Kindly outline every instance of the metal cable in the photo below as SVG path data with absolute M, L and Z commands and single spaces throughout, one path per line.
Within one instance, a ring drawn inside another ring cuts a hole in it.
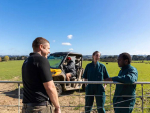
M 121 103 L 131 100 L 135 99 L 136 98 L 132 98 L 127 100 L 126 100 L 114 103 L 114 104 L 107 105 L 103 107 L 98 107 L 97 109 L 93 109 L 88 111 L 83 112 L 85 113 L 91 111 L 96 111 L 98 109 L 103 108 L 108 106 L 113 105 L 120 103 Z M 129 108 L 129 107 L 120 107 L 123 108 Z M 84 106 L 87 107 L 92 107 L 90 106 Z M 133 107 L 130 107 L 130 109 L 131 108 Z M 114 107 L 113 106 L 113 108 L 114 108 Z

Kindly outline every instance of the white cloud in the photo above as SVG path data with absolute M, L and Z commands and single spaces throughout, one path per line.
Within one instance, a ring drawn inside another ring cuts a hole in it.
M 68 35 L 68 37 L 67 35 L 68 39 L 72 39 L 73 35 Z
M 56 42 L 54 39 L 53 42 Z
M 74 49 L 72 48 L 68 49 L 72 51 Z
M 65 45 L 70 46 L 72 44 L 67 42 L 66 43 L 62 43 L 62 45 Z

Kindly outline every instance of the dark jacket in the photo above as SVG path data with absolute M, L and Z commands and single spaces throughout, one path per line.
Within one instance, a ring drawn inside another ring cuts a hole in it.
M 114 104 L 115 102 L 114 107 L 131 107 L 131 108 L 115 109 L 115 113 L 132 113 L 128 111 L 132 111 L 133 107 L 135 103 L 135 98 L 136 84 L 131 84 L 135 82 L 136 82 L 138 78 L 138 74 L 137 69 L 130 65 L 128 65 L 123 67 L 122 68 L 120 71 L 118 76 L 117 77 L 113 77 L 112 80 L 115 81 L 123 83 L 127 83 L 125 84 L 117 84 L 116 87 L 115 93 L 114 95 L 113 102 Z M 123 96 L 121 97 L 116 97 L 118 96 Z M 131 96 L 133 97 L 130 97 Z
M 65 72 L 66 73 L 71 73 L 75 76 L 76 75 L 76 71 L 74 62 L 71 60 L 70 60 L 69 64 L 68 62 L 66 66 L 64 66 Z

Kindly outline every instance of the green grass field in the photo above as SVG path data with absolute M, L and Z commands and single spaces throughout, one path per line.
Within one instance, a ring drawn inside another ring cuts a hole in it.
M 17 77 L 19 81 L 20 79 L 21 81 L 21 69 L 23 62 L 23 60 L 19 60 L 15 61 L 1 62 L 0 63 L 0 80 L 11 80 L 15 77 Z M 150 64 L 148 63 L 149 64 L 143 63 L 132 63 L 131 65 L 137 68 L 138 72 L 138 81 L 150 81 Z M 108 72 L 111 77 L 116 76 L 117 76 L 120 69 L 121 68 L 119 68 L 117 63 L 109 62 L 107 65 L 105 62 L 101 62 L 106 66 Z M 85 68 L 85 66 L 89 63 L 91 62 L 89 61 L 83 61 L 83 66 L 81 67 Z
M 23 62 L 23 60 L 19 60 L 15 61 L 11 61 L 5 62 L 0 62 L 0 80 L 11 80 L 15 78 L 19 81 L 21 80 L 21 69 Z
M 150 81 L 150 64 L 140 63 L 132 63 L 131 65 L 135 67 L 136 69 L 137 67 L 138 73 L 138 81 Z M 101 62 L 106 66 L 108 72 L 111 77 L 117 76 L 120 69 L 121 68 L 119 68 L 117 63 L 109 62 L 107 65 L 105 62 Z M 83 64 L 83 68 L 85 68 L 85 66 L 89 63 L 91 62 L 89 61 L 84 61 Z
M 12 61 L 4 62 L 0 62 L 0 80 L 11 80 L 20 81 L 22 80 L 21 75 L 21 69 L 23 62 L 23 60 L 20 60 L 16 61 Z M 145 81 L 150 81 L 150 63 L 145 62 L 143 63 L 132 63 L 131 65 L 137 68 L 138 72 L 138 81 L 144 82 Z M 107 65 L 106 62 L 101 62 L 105 65 L 110 76 L 110 77 L 117 76 L 120 69 L 117 63 L 109 62 Z M 150 85 L 144 85 L 144 95 L 149 96 L 150 94 Z M 149 97 L 144 97 L 144 107 L 150 107 L 150 102 Z M 142 96 L 141 85 L 137 85 L 137 89 L 136 92 L 137 96 Z M 142 102 L 140 98 L 137 98 L 136 102 L 136 106 L 134 107 L 141 107 L 141 102 Z M 108 95 L 110 94 L 110 89 L 109 84 L 106 89 L 106 95 Z M 89 61 L 83 61 L 83 69 L 89 63 L 91 62 Z M 141 108 L 136 108 L 138 109 L 134 109 L 133 113 L 138 112 L 138 113 L 141 112 Z M 112 97 L 113 97 L 115 86 L 116 85 L 112 85 L 112 91 L 111 93 Z M 107 105 L 111 104 L 109 102 L 110 99 L 109 96 L 106 99 L 106 105 Z M 143 113 L 147 113 L 150 112 L 150 109 L 144 109 L 145 112 Z M 109 108 L 106 108 L 106 110 L 109 110 Z

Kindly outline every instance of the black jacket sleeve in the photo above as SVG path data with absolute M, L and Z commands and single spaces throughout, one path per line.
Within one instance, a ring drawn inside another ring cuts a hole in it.
M 53 80 L 52 77 L 52 75 L 50 69 L 50 65 L 47 59 L 43 57 L 39 60 L 39 67 L 38 65 L 39 69 L 38 67 L 39 71 L 39 74 L 41 79 L 43 83 L 46 82 Z

